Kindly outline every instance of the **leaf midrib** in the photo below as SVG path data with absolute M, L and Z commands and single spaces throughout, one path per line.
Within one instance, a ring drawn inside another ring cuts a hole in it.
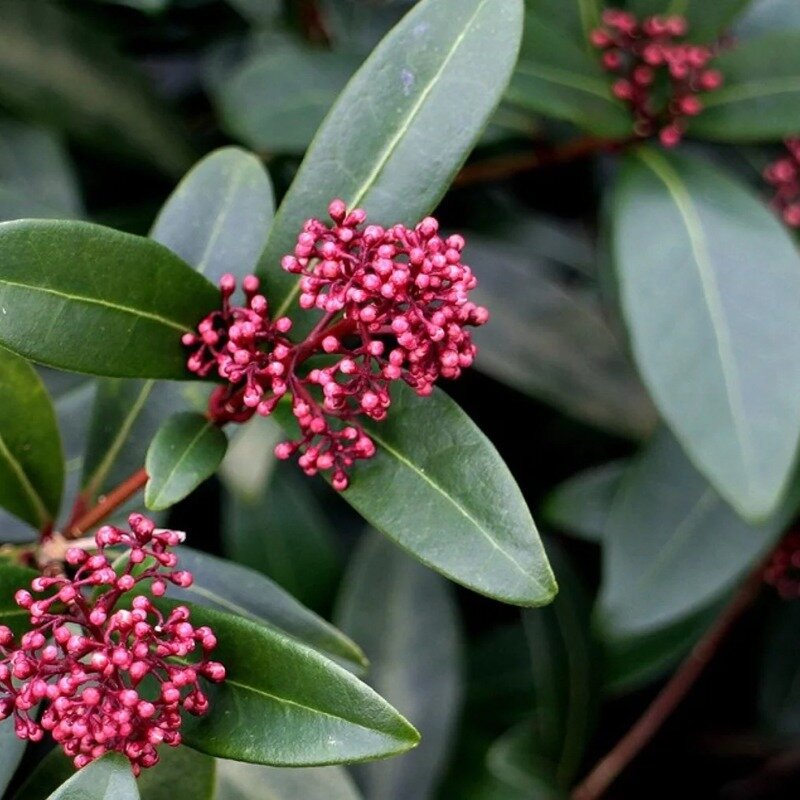
M 198 442 L 215 424 L 207 420 L 204 424 L 186 446 L 183 452 L 168 472 L 164 479 L 160 490 L 152 502 L 154 505 L 160 501 L 173 478 L 186 459 L 196 446 Z
M 19 460 L 13 454 L 7 444 L 2 434 L 0 434 L 0 455 L 6 460 L 32 506 L 34 511 L 38 518 L 39 525 L 43 526 L 49 521 L 50 517 L 47 507 L 42 498 L 33 485 Z
M 468 34 L 477 17 L 483 10 L 489 0 L 480 0 L 475 10 L 454 41 L 449 51 L 436 72 L 428 82 L 418 99 L 409 110 L 408 114 L 375 163 L 373 168 L 361 185 L 352 195 L 348 204 L 348 208 L 353 208 L 358 206 L 386 166 L 398 146 L 420 112 L 431 93 Z M 278 307 L 275 314 L 276 318 L 285 315 L 288 309 L 300 292 L 299 282 L 296 282 L 292 289 Z

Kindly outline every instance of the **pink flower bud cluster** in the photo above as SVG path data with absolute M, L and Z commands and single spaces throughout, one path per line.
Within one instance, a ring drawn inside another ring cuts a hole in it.
M 207 713 L 210 704 L 199 683 L 200 675 L 217 683 L 225 678 L 225 667 L 207 659 L 217 642 L 210 628 L 191 625 L 188 608 L 179 606 L 166 616 L 149 599 L 164 595 L 168 582 L 184 588 L 192 584 L 191 573 L 174 569 L 178 559 L 169 549 L 182 541 L 182 534 L 156 528 L 150 519 L 135 513 L 129 517 L 130 533 L 107 525 L 96 533 L 97 554 L 73 547 L 67 551 L 66 561 L 74 570 L 74 577 L 35 577 L 30 592 L 22 589 L 15 594 L 16 603 L 30 613 L 31 629 L 16 642 L 10 629 L 0 625 L 0 719 L 13 718 L 18 737 L 38 742 L 47 730 L 79 769 L 111 750 L 128 756 L 135 774 L 158 763 L 158 745 L 176 746 L 180 743 L 181 709 L 198 716 Z M 105 549 L 119 547 L 128 549 L 113 565 Z M 38 704 L 45 706 L 39 722 L 35 715 Z
M 687 35 L 687 21 L 681 16 L 649 17 L 639 22 L 632 13 L 608 8 L 602 15 L 602 26 L 591 33 L 591 43 L 602 51 L 602 63 L 605 70 L 617 76 L 612 88 L 614 95 L 625 102 L 631 110 L 634 120 L 634 134 L 643 139 L 657 134 L 664 147 L 675 147 L 681 140 L 685 131 L 687 118 L 698 115 L 704 109 L 699 94 L 717 89 L 722 85 L 723 77 L 719 71 L 707 68 L 715 54 L 713 48 L 680 41 Z
M 223 307 L 202 321 L 197 332 L 184 335 L 183 343 L 192 349 L 187 368 L 203 377 L 215 372 L 229 384 L 216 391 L 209 411 L 214 419 L 242 421 L 254 413 L 270 415 L 283 395 L 291 396 L 292 409 L 301 431 L 299 439 L 278 444 L 275 455 L 285 460 L 299 453 L 298 463 L 308 475 L 330 471 L 334 488 L 347 489 L 349 469 L 356 460 L 373 457 L 376 446 L 358 423 L 359 416 L 382 422 L 391 404 L 390 383 L 403 379 L 420 397 L 429 395 L 439 377 L 454 379 L 473 363 L 477 351 L 467 327 L 485 324 L 489 313 L 468 298 L 478 281 L 461 259 L 465 243 L 461 236 L 440 237 L 437 220 L 428 217 L 415 227 L 366 225 L 366 214 L 358 208 L 348 213 L 342 200 L 335 200 L 328 206 L 332 225 L 313 218 L 305 223 L 293 253 L 282 260 L 283 269 L 300 276 L 300 307 L 320 310 L 324 316 L 303 343 L 292 344 L 285 336 L 291 326 L 287 318 L 270 321 L 266 299 L 257 293 L 257 279 L 245 278 L 246 308 L 233 308 L 229 303 L 234 278 L 225 275 L 222 286 Z M 311 355 L 334 357 L 330 364 L 303 373 L 298 369 Z
M 775 588 L 780 596 L 787 600 L 800 598 L 800 531 L 795 530 L 788 533 L 773 553 L 764 571 L 764 581 Z
M 771 203 L 787 225 L 794 227 L 800 227 L 800 138 L 786 139 L 786 154 L 768 165 L 763 172 L 765 180 L 775 188 L 775 194 Z

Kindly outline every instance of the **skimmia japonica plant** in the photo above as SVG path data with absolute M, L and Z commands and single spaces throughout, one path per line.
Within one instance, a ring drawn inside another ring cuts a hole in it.
M 692 758 L 707 796 L 762 797 L 766 780 L 791 785 L 799 729 L 796 690 L 800 547 L 797 454 L 800 431 L 800 254 L 800 15 L 793 0 L 400 0 L 396 2 L 203 0 L 5 0 L 0 15 L 0 302 L 0 798 L 158 800 L 170 792 L 216 800 L 514 800 L 675 795 L 675 764 Z M 708 686 L 708 704 L 675 720 L 679 743 L 656 737 L 644 768 L 636 758 L 715 658 L 727 679 Z M 735 739 L 755 743 L 725 776 L 716 763 Z M 134 52 L 176 101 L 171 107 L 137 72 Z M 636 722 L 631 692 L 659 684 L 658 694 Z M 624 738 L 603 755 L 622 719 L 632 719 Z M 166 177 L 180 182 L 156 215 Z M 196 159 L 209 140 L 233 144 Z M 544 544 L 527 504 L 548 527 Z

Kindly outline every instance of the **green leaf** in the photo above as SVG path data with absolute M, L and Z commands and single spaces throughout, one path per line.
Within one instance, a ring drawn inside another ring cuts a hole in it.
M 565 276 L 565 265 L 552 260 L 537 248 L 538 236 L 526 235 L 526 225 L 501 229 L 499 237 L 468 236 L 467 257 L 479 280 L 474 299 L 492 311 L 491 323 L 476 330 L 473 337 L 480 350 L 476 368 L 517 389 L 550 403 L 578 419 L 622 435 L 642 438 L 653 431 L 657 416 L 622 346 L 609 325 L 596 287 L 585 281 L 577 281 L 571 271 Z
M 42 381 L 29 362 L 0 347 L 0 506 L 37 528 L 42 529 L 52 522 L 58 512 L 63 489 L 64 475 L 64 458 L 53 406 Z
M 304 220 L 325 215 L 329 200 L 340 196 L 349 207 L 362 206 L 374 223 L 416 223 L 436 206 L 477 140 L 501 96 L 516 60 L 522 17 L 522 0 L 422 0 L 385 38 L 351 80 L 319 130 L 294 181 L 278 211 L 261 261 L 260 274 L 266 278 L 274 316 L 288 312 L 299 290 L 299 281 L 279 268 L 281 256 L 292 251 Z
M 76 177 L 67 153 L 59 137 L 45 129 L 24 124 L 8 119 L 0 119 L 0 219 L 15 219 L 25 217 L 80 217 L 84 213 Z
M 149 236 L 167 247 L 216 284 L 224 273 L 231 273 L 240 278 L 254 271 L 265 245 L 268 229 L 274 213 L 274 197 L 269 177 L 257 156 L 235 147 L 226 147 L 215 151 L 203 159 L 187 173 L 165 204 L 154 224 Z
M 106 755 L 79 771 L 50 795 L 47 800 L 138 800 L 140 795 L 127 758 L 117 752 Z
M 767 730 L 792 741 L 800 734 L 800 661 L 796 645 L 800 627 L 800 605 L 796 602 L 782 602 L 772 613 L 769 619 L 761 663 L 758 699 L 759 710 L 762 723 Z
M 223 127 L 232 136 L 260 152 L 304 154 L 317 129 L 362 60 L 349 52 L 322 50 L 300 46 L 290 41 L 284 41 L 252 56 L 215 85 L 213 94 Z
M 242 618 L 198 606 L 192 606 L 192 623 L 212 626 L 219 643 L 213 657 L 226 665 L 227 677 L 224 683 L 210 688 L 211 712 L 205 718 L 186 720 L 184 730 L 186 743 L 202 752 L 219 757 L 275 766 L 308 766 L 363 761 L 402 753 L 417 744 L 419 736 L 412 726 L 381 698 L 353 675 L 308 647 L 277 631 Z
M 227 438 L 221 428 L 199 413 L 183 412 L 173 416 L 165 422 L 156 435 L 148 450 L 145 465 L 149 478 L 145 491 L 145 503 L 149 509 L 158 511 L 168 508 L 186 497 L 215 472 L 224 457 L 227 447 Z
M 550 773 L 546 775 L 550 783 L 567 791 L 575 777 L 594 726 L 599 707 L 599 676 L 596 668 L 599 652 L 591 633 L 590 622 L 591 605 L 587 593 L 566 558 L 555 547 L 550 547 L 560 588 L 559 594 L 549 607 L 522 612 L 525 629 L 530 648 L 535 695 L 534 707 L 535 719 L 530 733 L 534 747 L 528 752 L 552 765 Z M 530 768 L 544 777 L 541 768 L 532 763 Z
M 337 767 L 282 769 L 223 760 L 218 762 L 218 776 L 216 800 L 311 800 L 361 800 L 361 796 L 344 768 Z
M 184 746 L 175 748 L 163 746 L 158 749 L 159 761 L 155 767 L 143 770 L 137 782 L 141 800 L 175 800 L 176 794 L 191 800 L 223 800 L 216 795 L 216 760 Z
M 194 584 L 187 590 L 170 587 L 169 596 L 239 615 L 276 628 L 356 672 L 364 670 L 368 663 L 360 647 L 340 631 L 305 607 L 292 596 L 270 580 L 251 569 L 186 547 L 181 547 L 179 553 L 181 568 L 189 570 L 194 577 Z
M 659 410 L 697 467 L 742 515 L 761 520 L 775 508 L 786 486 L 800 434 L 800 352 L 785 331 L 800 330 L 800 257 L 789 234 L 760 199 L 712 165 L 684 156 L 643 148 L 626 159 L 616 190 L 613 247 L 623 310 L 639 370 Z M 680 308 L 680 324 L 676 324 L 675 310 Z
M 473 590 L 502 601 L 522 605 L 542 605 L 552 600 L 557 588 L 534 523 L 514 479 L 489 440 L 451 399 L 439 389 L 428 398 L 419 398 L 404 384 L 394 387 L 392 413 L 385 422 L 365 426 L 377 446 L 376 456 L 354 467 L 351 486 L 343 495 L 371 524 L 425 564 Z M 286 409 L 280 409 L 282 423 L 293 424 Z
M 553 20 L 535 13 L 527 13 L 520 57 L 506 96 L 507 100 L 523 108 L 572 123 L 589 132 L 605 138 L 618 139 L 628 138 L 633 134 L 630 114 L 622 103 L 612 95 L 610 78 L 603 71 L 596 56 L 589 53 L 567 33 L 557 27 Z
M 64 783 L 77 773 L 72 762 L 59 747 L 54 747 L 36 765 L 26 777 L 24 781 L 14 794 L 13 800 L 45 800 Z
M 17 114 L 66 132 L 87 143 L 112 152 L 130 155 L 172 174 L 182 172 L 191 158 L 185 135 L 178 121 L 161 103 L 138 72 L 135 64 L 123 57 L 96 30 L 57 5 L 43 0 L 5 0 L 0 6 L 0 27 L 8 39 L 0 54 L 0 102 Z
M 355 774 L 367 800 L 398 800 L 430 798 L 441 779 L 456 731 L 456 722 L 463 695 L 463 670 L 460 622 L 451 586 L 440 577 L 417 563 L 381 537 L 371 534 L 363 539 L 350 564 L 342 586 L 336 617 L 338 625 L 362 645 L 370 661 L 369 681 L 371 686 L 412 720 L 423 736 L 420 748 L 400 759 L 358 767 Z
M 154 14 L 165 10 L 170 4 L 171 0 L 100 0 L 103 2 L 127 6 L 146 13 Z
M 37 573 L 31 570 L 0 559 L 0 624 L 9 627 L 18 635 L 28 627 L 29 612 L 19 607 L 14 600 L 14 595 L 18 589 L 28 587 L 32 579 L 36 577 Z
M 599 0 L 526 0 L 526 15 L 534 15 L 541 20 L 545 20 L 550 24 L 569 34 L 573 41 L 583 43 L 588 50 L 590 48 L 589 33 L 600 24 L 600 5 Z
M 619 489 L 621 481 L 626 469 L 626 461 L 615 461 L 582 472 L 557 487 L 547 500 L 543 510 L 544 515 L 549 523 L 571 534 L 593 542 L 601 542 L 613 501 Z
M 150 240 L 84 222 L 20 221 L 0 223 L 0 344 L 40 363 L 64 369 L 116 377 L 139 377 L 185 379 L 190 376 L 185 366 L 186 352 L 180 341 L 183 333 L 194 328 L 206 313 L 218 304 L 218 290 L 166 248 Z M 65 331 L 80 331 L 80 336 L 64 336 Z
M 800 29 L 800 7 L 795 0 L 751 0 L 747 8 L 735 26 L 735 35 L 745 38 L 775 31 L 796 30 Z
M 598 621 L 604 638 L 620 638 L 663 628 L 707 606 L 735 585 L 773 546 L 800 503 L 800 482 L 795 481 L 790 495 L 774 515 L 756 527 L 742 521 L 686 459 L 678 443 L 663 431 L 632 464 L 624 477 L 608 518 L 603 540 L 603 573 L 598 612 Z
M 719 37 L 751 0 L 693 0 L 628 0 L 627 9 L 639 16 L 666 14 L 679 15 L 687 19 L 689 26 L 689 40 L 706 43 Z
M 228 0 L 228 4 L 239 12 L 243 17 L 254 25 L 260 25 L 274 22 L 281 9 L 280 6 L 281 0 Z
M 795 134 L 800 128 L 800 30 L 781 30 L 743 42 L 722 53 L 713 63 L 724 74 L 724 83 L 721 88 L 703 96 L 704 111 L 690 123 L 689 132 L 694 136 L 721 142 L 752 142 L 778 140 Z
M 0 797 L 3 796 L 24 754 L 28 741 L 20 739 L 16 736 L 14 726 L 14 718 L 10 717 L 0 722 Z M 3 612 L 0 611 L 0 618 Z

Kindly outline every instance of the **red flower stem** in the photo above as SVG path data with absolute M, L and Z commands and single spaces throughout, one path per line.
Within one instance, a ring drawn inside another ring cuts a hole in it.
M 756 599 L 762 586 L 764 565 L 760 564 L 736 593 L 709 630 L 695 646 L 679 668 L 642 715 L 609 753 L 598 762 L 583 781 L 573 791 L 571 800 L 595 800 L 602 797 L 616 779 L 653 738 L 695 684 L 743 613 Z
M 77 539 L 87 530 L 97 525 L 108 517 L 112 513 L 136 494 L 144 487 L 148 479 L 147 471 L 142 468 L 135 473 L 102 498 L 94 507 L 80 517 L 64 534 L 67 539 Z

